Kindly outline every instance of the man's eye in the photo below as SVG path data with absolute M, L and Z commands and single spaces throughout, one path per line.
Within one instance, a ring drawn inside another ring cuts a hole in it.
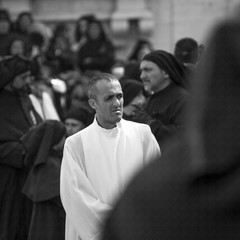
M 105 101 L 108 101 L 112 99 L 111 95 L 110 97 L 105 98 Z
M 123 98 L 123 94 L 118 94 L 120 95 L 117 95 L 118 100 L 119 99 Z

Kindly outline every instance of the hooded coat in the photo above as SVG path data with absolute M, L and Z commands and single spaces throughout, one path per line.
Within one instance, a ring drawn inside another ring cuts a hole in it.
M 0 124 L 1 128 L 0 135 L 0 174 L 1 178 L 0 185 L 0 239 L 15 240 L 15 239 L 24 240 L 27 238 L 28 227 L 30 219 L 32 206 L 31 202 L 21 192 L 29 170 L 25 165 L 23 160 L 27 151 L 20 138 L 27 133 L 33 126 L 42 120 L 34 110 L 30 100 L 27 94 L 23 92 L 6 90 L 5 86 L 13 81 L 14 77 L 29 70 L 29 61 L 18 57 L 11 57 L 0 62 L 0 73 L 1 77 L 0 82 Z

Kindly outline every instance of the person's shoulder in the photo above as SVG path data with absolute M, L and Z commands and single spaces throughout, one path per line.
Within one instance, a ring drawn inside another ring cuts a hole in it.
M 169 90 L 170 88 L 171 92 L 173 92 L 185 95 L 186 94 L 188 94 L 188 91 L 183 87 L 175 83 L 171 83 L 173 84 L 170 84 Z
M 140 130 L 145 131 L 149 131 L 150 129 L 149 125 L 148 125 L 144 123 L 140 123 L 129 120 L 123 119 L 122 120 L 123 125 L 130 129 L 133 129 L 139 131 L 139 130 L 142 131 Z
M 152 162 L 142 171 L 137 175 L 134 182 L 139 186 L 146 186 L 141 188 L 141 192 L 146 187 L 149 189 L 145 191 L 147 191 L 151 188 L 152 193 L 156 187 L 156 183 L 159 186 L 167 186 L 171 182 L 177 183 L 182 180 L 182 181 L 190 176 L 191 176 L 191 169 L 192 167 L 189 153 L 188 148 L 183 142 L 179 143 L 176 139 L 176 142 L 172 143 L 169 147 L 167 151 L 165 152 L 164 156 L 160 156 Z
M 182 101 L 187 99 L 189 95 L 189 92 L 184 88 L 176 84 L 172 84 L 170 89 L 169 94 L 168 96 L 170 97 L 171 95 L 172 102 L 178 101 Z
M 68 137 L 67 137 L 66 141 L 67 143 L 74 142 L 78 142 L 80 138 L 81 140 L 82 136 L 90 131 L 91 131 L 92 127 L 92 124 L 90 124 L 90 125 L 76 133 Z
M 68 145 L 75 142 L 80 138 L 81 138 L 80 134 L 81 136 L 80 132 L 78 132 L 66 138 L 65 143 L 67 145 Z

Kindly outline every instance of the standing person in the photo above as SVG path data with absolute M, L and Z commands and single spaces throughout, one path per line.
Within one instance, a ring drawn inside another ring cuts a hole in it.
M 115 50 L 113 44 L 107 35 L 101 22 L 97 19 L 92 19 L 89 24 L 89 28 L 87 32 L 87 40 L 82 46 L 77 53 L 77 66 L 82 72 L 89 71 L 98 71 L 111 73 L 111 68 L 115 62 Z
M 96 19 L 95 18 L 94 14 L 87 14 L 79 17 L 75 23 L 74 36 L 74 42 L 71 47 L 72 51 L 75 52 L 79 51 L 80 48 L 84 45 L 87 40 L 87 36 L 88 36 L 87 32 L 89 28 L 89 24 L 92 20 Z
M 0 71 L 1 75 L 0 86 L 0 123 L 1 127 L 0 136 L 0 177 L 1 175 L 0 188 L 0 239 L 15 240 L 27 240 L 28 225 L 30 220 L 32 204 L 21 192 L 29 170 L 24 163 L 24 159 L 27 153 L 27 151 L 22 141 L 22 137 L 27 134 L 29 130 L 42 121 L 40 117 L 36 112 L 31 104 L 28 94 L 27 87 L 30 82 L 30 61 L 24 59 L 19 56 L 14 56 L 2 60 L 0 63 Z
M 32 65 L 32 69 L 31 69 L 33 77 L 32 76 L 31 93 L 29 96 L 30 98 L 34 107 L 43 120 L 51 119 L 54 120 L 60 120 L 60 117 L 57 110 L 54 100 L 52 88 L 48 86 L 47 81 L 44 77 L 42 73 L 43 69 L 42 70 L 43 67 L 39 59 L 40 57 L 38 56 L 31 60 Z
M 74 55 L 71 49 L 71 41 L 69 33 L 69 26 L 65 23 L 60 23 L 56 25 L 53 32 L 53 35 L 49 41 L 49 44 L 45 52 L 45 58 L 46 64 L 47 64 L 52 67 L 53 73 L 57 77 L 60 73 L 69 71 L 74 69 Z
M 199 48 L 198 43 L 195 39 L 187 37 L 186 38 L 182 38 L 177 41 L 175 45 L 174 54 L 177 60 L 184 64 L 190 70 L 194 70 L 196 67 L 199 61 Z
M 146 97 L 144 94 L 144 88 L 143 83 L 138 81 L 139 80 L 131 79 L 123 79 L 120 81 L 124 97 L 123 112 L 123 118 L 127 120 L 133 120 L 132 117 L 132 116 L 134 113 L 136 106 L 143 106 L 146 102 Z
M 195 39 L 187 37 L 184 38 L 180 39 L 176 42 L 176 43 L 174 51 L 174 55 L 178 61 L 182 63 L 185 67 L 187 72 L 188 72 L 188 79 L 186 76 L 186 81 L 189 87 L 191 87 L 192 83 L 192 81 L 191 79 L 195 71 L 197 71 L 197 67 L 199 63 L 200 59 L 199 47 L 198 43 Z
M 74 240 L 81 239 L 85 240 L 96 239 L 100 239 L 103 228 L 103 224 L 108 213 L 113 207 L 115 202 L 121 194 L 131 179 L 137 172 L 151 161 L 155 157 L 160 155 L 160 150 L 156 140 L 147 125 L 136 123 L 122 119 L 123 109 L 123 95 L 120 83 L 112 74 L 100 73 L 91 79 L 89 83 L 89 104 L 96 112 L 94 122 L 89 126 L 77 133 L 67 138 L 65 144 L 61 170 L 61 176 L 60 185 L 62 202 L 66 212 L 66 240 Z
M 137 39 L 133 48 L 128 58 L 129 61 L 133 61 L 140 62 L 144 56 L 154 50 L 153 45 L 150 40 L 142 38 L 138 39 Z
M 184 126 L 184 121 L 183 117 L 184 113 L 185 105 L 188 95 L 185 85 L 184 79 L 185 73 L 184 69 L 180 63 L 175 58 L 172 54 L 162 50 L 156 50 L 144 56 L 144 57 L 140 64 L 141 76 L 145 89 L 150 95 L 146 109 L 141 109 L 135 110 L 135 120 L 149 124 L 153 133 L 158 141 L 160 145 L 162 152 L 164 152 L 165 142 L 173 136 L 183 132 Z
M 27 50 L 26 42 L 24 38 L 18 35 L 17 35 L 10 40 L 12 41 L 9 41 L 9 44 L 7 49 L 8 51 L 7 50 L 7 55 L 10 56 L 19 55 L 23 57 L 30 57 L 27 55 L 26 48 Z
M 83 107 L 72 107 L 67 113 L 65 117 L 64 122 L 66 130 L 66 137 L 68 137 L 78 132 L 86 127 L 92 123 L 94 117 L 95 116 L 88 112 L 88 110 Z
M 5 56 L 9 55 L 8 48 L 9 42 L 11 42 L 13 38 L 14 36 L 15 38 L 15 34 L 13 33 L 12 24 L 11 18 L 8 10 L 6 9 L 0 8 L 0 59 L 1 59 Z
M 32 48 L 31 37 L 30 33 L 31 29 L 31 25 L 32 26 L 34 22 L 34 18 L 33 17 L 32 12 L 28 11 L 23 11 L 18 14 L 17 18 L 14 23 L 14 33 L 21 36 L 25 41 L 25 43 L 27 47 L 25 50 L 28 56 L 30 56 Z
M 148 167 L 132 182 L 131 186 L 125 193 L 107 222 L 103 240 L 144 240 L 148 239 L 175 240 L 224 240 L 228 239 L 235 240 L 240 239 L 240 193 L 239 189 L 240 175 L 240 81 L 240 63 L 239 59 L 240 55 L 240 23 L 238 14 L 237 19 L 224 21 L 216 27 L 210 37 L 206 50 L 200 63 L 198 72 L 194 79 L 194 84 L 190 98 L 187 118 L 188 128 L 185 136 L 179 141 L 173 145 L 163 161 L 156 161 Z

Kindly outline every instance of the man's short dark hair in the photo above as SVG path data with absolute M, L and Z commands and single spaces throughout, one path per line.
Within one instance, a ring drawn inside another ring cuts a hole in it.
M 96 87 L 97 82 L 105 80 L 103 81 L 118 81 L 118 80 L 114 75 L 107 73 L 97 73 L 93 75 L 88 84 L 88 95 L 89 99 L 96 99 L 97 90 Z

